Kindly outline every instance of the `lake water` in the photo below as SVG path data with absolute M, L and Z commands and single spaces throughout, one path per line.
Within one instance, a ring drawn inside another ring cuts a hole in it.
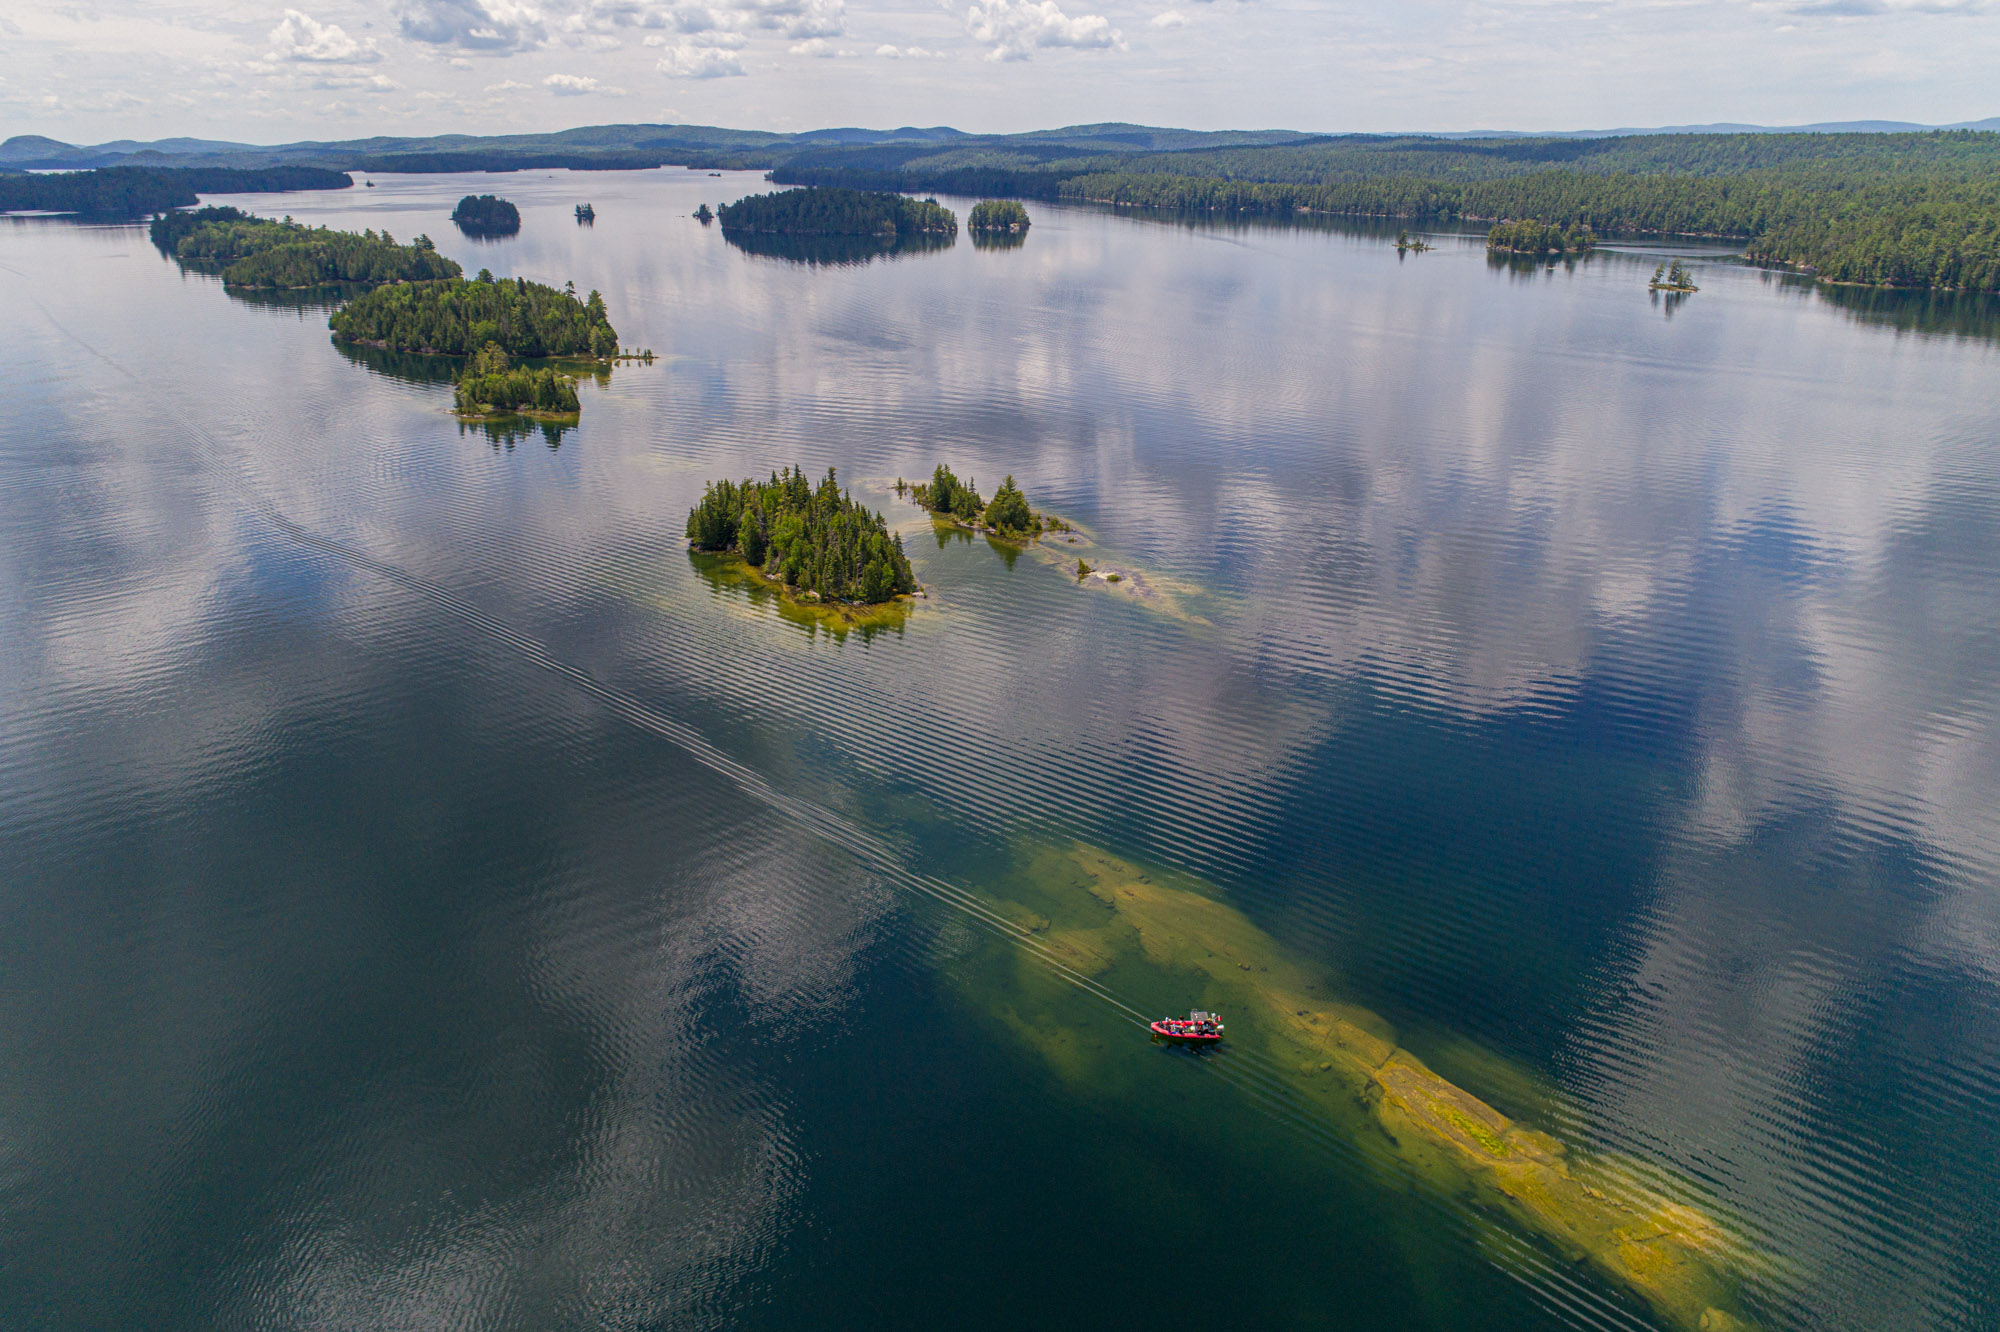
M 755 175 L 669 172 L 377 178 L 377 187 L 235 201 L 319 224 L 427 234 L 468 269 L 602 290 L 623 342 L 663 356 L 584 385 L 580 427 L 495 434 L 456 424 L 434 365 L 336 349 L 314 299 L 242 299 L 162 258 L 139 228 L 0 219 L 9 405 L 0 425 L 0 1327 L 61 1329 L 1159 1327 L 1635 1328 L 1699 1324 L 1434 1163 L 1283 1036 L 1284 1006 L 1308 991 L 1481 1102 L 1716 1226 L 1716 1309 L 1765 1328 L 1991 1328 L 2000 1318 L 2000 416 L 2000 321 L 1989 302 L 1845 296 L 1699 254 L 1700 293 L 1672 308 L 1644 289 L 1659 252 L 1601 252 L 1572 268 L 1498 268 L 1466 237 L 1402 259 L 1377 231 L 1209 227 L 1040 205 L 1025 245 L 878 257 L 745 254 L 688 214 L 761 187 Z M 704 481 L 795 464 L 839 477 L 902 529 L 929 597 L 896 628 L 836 635 L 689 561 L 680 532 Z M 1005 473 L 1086 536 L 1049 554 L 940 534 L 887 488 L 945 461 L 989 492 Z M 1150 1045 L 1139 1017 L 1218 1005 L 1233 1039 L 1205 1058 Z M 473 242 L 445 220 L 459 194 L 493 190 L 522 206 L 518 237 Z M 1170 907 L 1209 935 L 1129 932 L 1108 962 L 1088 942 Z M 1073 556 L 1129 576 L 1078 583 Z

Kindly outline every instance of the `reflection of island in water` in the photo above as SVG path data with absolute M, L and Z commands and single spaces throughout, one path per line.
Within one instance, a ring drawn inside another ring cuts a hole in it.
M 1818 301 L 1838 309 L 1858 323 L 1892 328 L 1898 331 L 1986 340 L 2000 340 L 2000 294 L 1967 291 L 1902 289 L 1839 285 L 1814 281 L 1811 277 L 1780 275 L 1787 286 L 1811 291 Z
M 781 619 L 800 626 L 814 634 L 823 630 L 842 642 L 851 633 L 858 633 L 864 643 L 887 631 L 900 636 L 915 603 L 912 597 L 902 595 L 888 602 L 869 604 L 806 601 L 790 594 L 783 583 L 768 576 L 733 552 L 713 552 L 690 548 L 688 554 L 691 565 L 719 598 L 742 596 L 752 608 L 774 607 Z
M 573 418 L 559 421 L 539 420 L 517 416 L 458 420 L 461 438 L 468 433 L 481 433 L 494 448 L 511 451 L 518 443 L 527 442 L 537 437 L 551 449 L 558 448 L 565 433 L 575 428 L 576 422 Z
M 922 233 L 900 236 L 891 234 L 849 235 L 797 235 L 744 231 L 723 233 L 729 244 L 749 254 L 817 267 L 857 266 L 878 259 L 896 258 L 945 250 L 952 246 L 954 237 Z
M 441 355 L 397 351 L 335 340 L 334 345 L 341 355 L 369 372 L 397 382 L 424 387 L 452 387 L 463 369 L 463 358 Z M 551 449 L 558 446 L 564 434 L 576 427 L 573 421 L 548 422 L 512 417 L 498 420 L 459 421 L 461 435 L 473 431 L 482 432 L 495 447 L 511 448 L 523 441 L 539 436 Z M 592 378 L 600 388 L 607 386 L 613 369 L 609 363 L 583 360 L 571 361 L 559 360 L 548 362 L 574 378 Z
M 321 286 L 294 288 L 224 286 L 225 294 L 233 301 L 262 309 L 298 314 L 325 314 L 368 288 L 358 284 L 331 284 Z M 220 282 L 219 272 L 189 264 L 188 270 L 212 274 Z
M 1016 250 L 1025 245 L 1027 238 L 1027 231 L 983 230 L 976 230 L 969 233 L 974 247 L 980 250 Z

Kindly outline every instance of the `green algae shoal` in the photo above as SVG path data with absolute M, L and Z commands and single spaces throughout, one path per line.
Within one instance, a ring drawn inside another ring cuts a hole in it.
M 1398 1042 L 1394 1028 L 1376 1013 L 1332 998 L 1328 976 L 1292 956 L 1252 921 L 1185 878 L 1147 871 L 1091 845 L 1035 849 L 1008 883 L 1009 896 L 988 903 L 1032 938 L 1032 952 L 1123 989 L 1158 990 L 1228 1014 L 1232 1044 L 1264 1056 L 1375 1159 L 1386 1159 L 1487 1216 L 1494 1216 L 1644 1303 L 1670 1324 L 1696 1332 L 1728 1332 L 1749 1327 L 1740 1314 L 1743 1280 L 1760 1261 L 1738 1233 L 1698 1203 L 1691 1185 L 1672 1196 L 1657 1184 L 1659 1170 L 1611 1153 L 1577 1151 L 1502 1112 L 1439 1074 Z M 1041 1025 L 1022 1015 L 1042 966 L 1024 949 L 1014 969 L 1019 993 L 992 999 L 1007 1028 L 1045 1055 L 1054 1071 L 1082 1087 L 1117 1078 L 1053 1017 Z
M 917 599 L 907 593 L 881 603 L 852 603 L 820 600 L 800 594 L 780 580 L 771 577 L 734 552 L 711 552 L 689 549 L 689 559 L 703 578 L 716 588 L 730 587 L 749 591 L 753 602 L 774 601 L 782 618 L 795 623 L 827 629 L 839 634 L 855 629 L 867 631 L 904 626 Z
M 1087 530 L 1066 522 L 1038 533 L 1005 531 L 980 522 L 963 520 L 947 513 L 924 511 L 937 535 L 984 536 L 988 542 L 1011 551 L 1030 553 L 1049 565 L 1074 571 L 1081 553 L 1097 549 L 1095 539 Z M 1156 574 L 1148 574 L 1130 566 L 1114 567 L 1107 565 L 1077 576 L 1078 586 L 1091 590 L 1112 593 L 1193 626 L 1212 627 L 1209 620 L 1190 609 L 1187 603 L 1204 592 L 1194 584 Z

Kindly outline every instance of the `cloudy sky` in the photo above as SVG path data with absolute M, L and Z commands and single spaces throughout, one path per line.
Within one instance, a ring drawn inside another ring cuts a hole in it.
M 265 142 L 389 133 L 534 131 L 605 122 L 666 121 L 777 129 L 918 124 L 997 132 L 1107 119 L 1201 127 L 1280 127 L 1315 130 L 1556 129 L 1738 120 L 1771 124 L 1872 117 L 1942 123 L 2000 115 L 2000 0 L 1093 0 L 302 0 L 298 10 L 221 0 L 101 0 L 32 4 L 0 3 L 0 130 L 83 142 L 186 134 Z

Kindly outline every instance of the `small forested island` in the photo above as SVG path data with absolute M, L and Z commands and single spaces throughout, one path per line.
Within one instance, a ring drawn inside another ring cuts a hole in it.
M 1023 233 L 1030 227 L 1030 218 L 1024 206 L 1016 200 L 982 200 L 969 212 L 967 226 L 969 231 L 976 233 Z
M 429 237 L 421 236 L 409 244 L 397 244 L 388 232 L 346 232 L 257 217 L 231 207 L 209 207 L 187 212 L 169 213 L 155 219 L 149 228 L 153 243 L 185 265 L 219 272 L 227 285 L 242 287 L 298 288 L 347 283 L 419 282 L 457 277 L 462 271 L 457 263 L 437 253 Z
M 800 469 L 788 467 L 766 481 L 710 482 L 688 517 L 685 534 L 696 551 L 733 553 L 758 572 L 805 600 L 870 605 L 887 603 L 918 590 L 899 535 L 890 534 L 882 517 L 856 502 L 840 488 L 833 468 L 815 488 Z
M 496 279 L 485 269 L 476 278 L 393 285 L 369 291 L 336 310 L 328 323 L 337 340 L 401 351 L 467 356 L 492 342 L 511 357 L 564 357 L 608 359 L 620 349 L 600 294 L 593 290 L 585 300 L 578 300 L 572 287 L 557 289 L 522 279 Z
M 958 228 L 956 215 L 933 199 L 919 200 L 898 194 L 831 187 L 810 187 L 748 197 L 722 206 L 717 213 L 724 232 L 764 233 L 811 236 L 872 235 L 902 237 L 955 235 Z
M 1412 238 L 1406 230 L 1400 230 L 1396 239 L 1395 247 L 1400 255 L 1407 252 L 1415 252 L 1420 253 L 1427 252 L 1434 248 L 1420 238 Z
M 1648 285 L 1650 290 L 1671 292 L 1690 293 L 1700 290 L 1692 281 L 1692 276 L 1681 260 L 1675 259 L 1670 264 L 1664 263 L 1658 265 Z
M 1015 540 L 1037 536 L 1047 530 L 1067 530 L 1067 525 L 1058 519 L 1033 512 L 1011 475 L 1006 477 L 990 502 L 981 499 L 971 478 L 961 483 L 947 465 L 938 464 L 929 482 L 911 483 L 899 478 L 894 489 L 936 517 Z
M 590 203 L 583 203 L 575 206 L 574 214 L 576 221 L 580 224 L 594 224 L 594 206 Z
M 705 225 L 714 220 L 715 214 L 705 202 L 699 205 L 693 214 L 694 218 Z
M 520 216 L 517 208 L 512 202 L 487 193 L 487 195 L 468 195 L 461 198 L 451 215 L 451 220 L 465 233 L 477 235 L 507 235 L 520 231 Z
M 1496 223 L 1489 231 L 1486 244 L 1489 253 L 1538 257 L 1582 254 L 1594 248 L 1597 239 L 1589 226 L 1572 223 L 1567 229 L 1534 219 Z
M 454 383 L 454 413 L 466 420 L 491 420 L 518 415 L 546 421 L 574 423 L 580 416 L 580 404 L 573 379 L 547 367 L 534 368 L 511 365 L 507 354 L 497 343 L 488 343 L 471 357 L 463 374 Z

